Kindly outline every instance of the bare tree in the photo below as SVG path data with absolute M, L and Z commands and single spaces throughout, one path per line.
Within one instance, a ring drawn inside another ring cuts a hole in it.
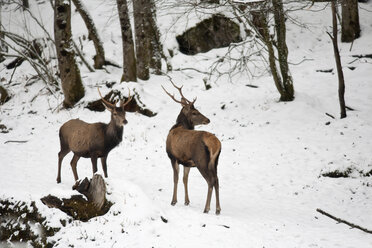
M 122 36 L 123 58 L 123 73 L 121 81 L 137 81 L 136 61 L 133 38 L 132 29 L 128 12 L 127 0 L 117 0 L 117 5 L 119 16 Z
M 359 38 L 360 36 L 360 28 L 359 19 L 358 4 L 358 0 L 342 0 L 341 3 L 342 14 L 341 31 L 341 41 L 344 42 L 351 42 L 355 39 Z
M 280 68 L 281 80 L 275 82 L 279 91 L 281 96 L 280 101 L 292 101 L 294 98 L 294 93 L 293 80 L 290 74 L 288 63 L 288 49 L 286 43 L 286 27 L 285 22 L 286 18 L 284 13 L 282 0 L 272 0 L 274 17 L 275 22 L 275 26 L 277 38 L 277 45 L 278 59 Z
M 81 79 L 80 72 L 75 59 L 75 54 L 71 38 L 72 37 L 71 30 L 71 0 L 56 0 L 54 8 L 54 25 L 55 41 L 62 87 L 65 99 L 63 103 L 65 107 L 69 108 L 74 106 L 74 104 L 80 100 L 85 94 Z
M 89 36 L 87 37 L 93 41 L 96 52 L 96 54 L 94 57 L 94 68 L 97 69 L 102 69 L 102 68 L 105 63 L 105 54 L 102 41 L 92 18 L 89 13 L 82 1 L 83 0 L 72 0 L 76 8 L 80 14 L 88 30 Z
M 280 101 L 290 101 L 294 100 L 294 91 L 293 80 L 290 73 L 288 63 L 288 49 L 286 43 L 286 27 L 285 22 L 286 18 L 282 0 L 272 0 L 272 6 L 270 6 L 270 2 L 262 1 L 254 10 L 249 13 L 250 18 L 246 18 L 247 21 L 252 28 L 254 28 L 256 34 L 263 42 L 266 48 L 268 56 L 270 70 L 276 87 L 280 95 Z M 270 34 L 269 23 L 269 14 L 273 12 L 275 31 L 275 35 Z
M 331 39 L 333 44 L 334 53 L 336 64 L 338 77 L 339 85 L 338 93 L 339 97 L 339 101 L 341 113 L 341 118 L 345 118 L 347 116 L 346 113 L 346 108 L 344 96 L 345 92 L 345 86 L 344 79 L 341 62 L 338 46 L 337 35 L 338 32 L 337 27 L 337 15 L 336 0 L 332 0 L 331 3 L 332 15 L 332 19 L 333 35 L 327 32 Z

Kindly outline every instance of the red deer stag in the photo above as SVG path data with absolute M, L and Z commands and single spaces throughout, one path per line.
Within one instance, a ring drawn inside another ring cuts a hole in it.
M 63 158 L 71 151 L 74 153 L 71 163 L 72 170 L 76 181 L 78 180 L 77 167 L 77 163 L 80 157 L 91 158 L 93 174 L 97 171 L 97 159 L 100 157 L 105 178 L 108 177 L 107 172 L 107 166 L 106 162 L 108 153 L 122 141 L 123 131 L 123 125 L 128 124 L 125 115 L 126 113 L 124 108 L 132 99 L 129 92 L 128 100 L 124 102 L 122 99 L 120 102 L 120 106 L 116 108 L 116 102 L 113 104 L 105 100 L 98 89 L 98 92 L 101 97 L 102 102 L 106 109 L 111 112 L 111 120 L 109 124 L 99 122 L 90 124 L 78 119 L 73 119 L 68 121 L 62 125 L 59 131 L 60 143 L 61 149 L 58 155 L 58 168 L 57 183 L 61 183 L 61 167 Z
M 215 189 L 216 201 L 216 214 L 220 214 L 221 209 L 219 199 L 219 185 L 217 173 L 217 169 L 218 161 L 221 150 L 221 144 L 218 138 L 214 135 L 208 132 L 194 130 L 195 125 L 207 124 L 211 121 L 198 111 L 194 106 L 196 98 L 191 102 L 182 95 L 182 86 L 178 87 L 172 82 L 173 86 L 178 90 L 181 96 L 181 100 L 176 100 L 174 96 L 169 93 L 163 88 L 164 91 L 176 102 L 181 104 L 182 108 L 177 118 L 176 124 L 170 130 L 166 142 L 166 150 L 172 164 L 174 175 L 174 180 L 173 197 L 170 205 L 175 205 L 177 202 L 177 189 L 179 169 L 179 164 L 184 165 L 184 173 L 183 180 L 185 191 L 185 205 L 189 205 L 188 186 L 188 176 L 191 167 L 197 167 L 200 172 L 207 182 L 208 186 L 208 193 L 204 213 L 208 213 L 210 209 L 210 205 L 213 188 Z

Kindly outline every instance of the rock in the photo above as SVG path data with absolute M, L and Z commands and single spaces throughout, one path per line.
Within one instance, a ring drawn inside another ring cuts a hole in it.
M 176 37 L 179 44 L 179 48 L 182 53 L 189 55 L 193 55 L 199 53 L 208 51 L 215 48 L 227 47 L 232 43 L 240 42 L 242 39 L 240 36 L 240 29 L 239 25 L 234 22 L 230 19 L 222 15 L 213 15 L 211 18 L 204 20 L 196 25 L 196 26 L 188 30 L 183 34 Z

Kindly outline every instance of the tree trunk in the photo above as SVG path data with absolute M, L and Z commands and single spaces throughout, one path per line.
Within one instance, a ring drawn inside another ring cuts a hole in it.
M 282 0 L 272 0 L 273 6 L 275 25 L 276 32 L 277 36 L 277 47 L 279 64 L 282 78 L 283 93 L 280 99 L 282 101 L 291 101 L 294 99 L 294 95 L 293 80 L 290 74 L 288 64 L 288 49 L 286 43 L 286 34 L 285 17 L 284 13 Z
M 23 10 L 25 10 L 29 8 L 29 1 L 27 0 L 22 0 L 22 6 Z
M 85 94 L 81 79 L 80 72 L 75 59 L 75 55 L 71 38 L 71 0 L 56 0 L 55 3 L 54 15 L 55 13 L 54 25 L 55 41 L 62 87 L 65 99 L 63 103 L 64 107 L 68 108 L 73 107 L 75 103 L 79 101 Z
M 0 63 L 4 61 L 5 59 L 4 55 L 2 54 L 5 53 L 6 53 L 8 49 L 7 48 L 7 47 L 2 40 L 6 37 L 5 36 L 3 32 L 2 34 L 3 25 L 2 27 L 2 7 L 3 3 L 2 0 L 0 0 Z
M 128 12 L 127 0 L 117 0 L 117 6 L 119 15 L 121 30 L 122 37 L 123 57 L 123 74 L 120 82 L 124 81 L 128 82 L 129 81 L 137 81 L 136 61 L 133 38 L 132 29 Z
M 345 86 L 344 79 L 341 62 L 338 46 L 337 35 L 338 30 L 337 29 L 337 19 L 336 0 L 332 0 L 331 4 L 332 14 L 333 38 L 329 33 L 328 33 L 332 40 L 337 70 L 339 85 L 338 93 L 339 97 L 339 101 L 341 112 L 341 118 L 345 118 L 347 116 L 346 113 L 346 109 L 344 96 L 345 92 Z
M 157 26 L 156 19 L 156 8 L 154 0 L 149 0 L 149 6 L 151 7 L 144 9 L 147 10 L 146 16 L 147 18 L 146 22 L 148 23 L 148 30 L 146 33 L 150 43 L 150 66 L 154 71 L 155 75 L 160 75 L 161 73 L 161 58 L 166 56 L 162 56 L 162 45 L 160 42 L 160 34 Z
M 102 41 L 97 30 L 92 18 L 81 0 L 72 0 L 76 8 L 84 21 L 89 33 L 88 37 L 93 41 L 96 52 L 96 54 L 94 57 L 94 68 L 97 69 L 102 69 L 102 68 L 105 63 L 105 55 Z
M 280 70 L 278 69 L 277 60 L 275 53 L 274 44 L 273 38 L 270 35 L 267 16 L 265 12 L 267 5 L 265 4 L 261 6 L 261 10 L 255 12 L 253 16 L 255 22 L 256 30 L 260 35 L 268 50 L 269 62 L 270 70 L 272 74 L 275 85 L 280 95 L 280 101 L 292 101 L 294 98 L 294 93 L 292 79 L 289 73 L 287 58 L 288 52 L 287 47 L 285 41 L 285 22 L 283 10 L 281 1 L 273 0 L 273 5 L 278 4 L 281 6 L 277 6 L 274 9 L 275 26 L 277 34 L 277 47 Z
M 359 38 L 360 36 L 360 26 L 359 21 L 358 4 L 358 0 L 343 0 L 341 1 L 342 9 L 341 38 L 342 43 L 343 42 L 351 42 L 355 39 Z
M 335 0 L 333 0 L 332 3 L 332 8 L 333 36 L 333 40 L 332 38 L 333 44 L 335 57 L 339 82 L 339 87 L 338 91 L 339 99 L 340 106 L 341 118 L 345 118 L 347 116 L 346 113 L 346 106 L 344 97 L 345 91 L 345 85 L 343 72 L 341 62 L 338 46 L 337 33 L 338 35 L 337 28 L 336 5 Z
M 151 7 L 148 0 L 134 0 L 133 3 L 133 8 L 135 32 L 136 53 L 137 57 L 137 77 L 143 80 L 148 80 L 150 75 L 149 76 L 150 54 L 150 43 L 146 33 L 149 29 L 149 24 L 146 20 L 146 14 L 150 10 L 146 10 Z

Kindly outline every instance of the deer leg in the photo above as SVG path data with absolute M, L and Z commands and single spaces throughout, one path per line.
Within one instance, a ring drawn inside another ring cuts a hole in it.
M 74 155 L 71 161 L 71 165 L 75 180 L 76 181 L 78 180 L 77 167 L 77 163 L 80 157 L 75 154 Z
M 183 180 L 185 191 L 185 205 L 189 205 L 190 202 L 188 194 L 188 178 L 190 170 L 190 167 L 188 167 L 184 166 L 184 171 Z
M 221 211 L 220 203 L 219 198 L 219 183 L 217 175 L 216 174 L 215 186 L 214 184 L 216 199 L 216 215 L 219 215 Z
M 95 156 L 91 157 L 92 167 L 93 173 L 94 175 L 97 171 L 97 157 L 93 157 Z
M 205 206 L 204 213 L 208 213 L 210 209 L 211 195 L 212 197 L 213 184 L 209 182 L 208 183 L 208 190 L 206 204 Z
M 105 157 L 101 157 L 102 168 L 104 173 L 105 178 L 109 177 L 108 176 L 107 171 L 107 165 L 106 160 L 107 162 L 107 156 L 103 156 Z
M 209 174 L 211 173 L 198 167 L 199 170 L 202 175 L 207 182 L 208 186 L 208 190 L 206 203 L 204 211 L 204 213 L 208 213 L 210 209 L 210 205 L 213 188 L 214 184 L 215 184 L 214 177 Z
M 56 179 L 58 184 L 59 183 L 61 182 L 61 171 L 62 161 L 65 156 L 71 151 L 67 149 L 68 150 L 61 150 L 58 154 L 58 172 L 57 179 Z
M 178 183 L 179 169 L 179 165 L 177 161 L 176 160 L 172 160 L 172 165 L 174 176 L 173 175 L 174 182 L 173 195 L 171 205 L 175 205 L 177 202 L 177 187 Z

